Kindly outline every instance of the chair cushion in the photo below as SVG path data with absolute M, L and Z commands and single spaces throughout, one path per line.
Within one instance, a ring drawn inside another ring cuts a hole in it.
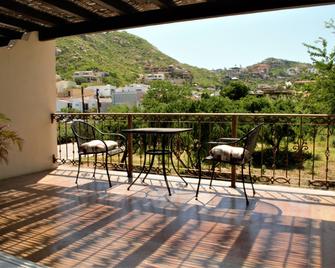
M 251 156 L 248 150 L 247 150 L 242 147 L 236 147 L 228 145 L 217 145 L 211 149 L 209 153 L 215 160 L 225 162 L 244 163 L 248 162 L 251 158 Z M 243 153 L 244 149 L 245 151 L 243 156 Z
M 110 140 L 104 140 L 105 144 L 101 141 L 102 140 L 91 140 L 93 141 L 86 142 L 82 144 L 81 143 L 80 149 L 85 153 L 98 153 L 105 152 L 106 150 L 106 148 L 105 143 L 106 144 L 109 152 L 110 151 L 115 149 L 118 147 L 118 143 L 116 141 Z

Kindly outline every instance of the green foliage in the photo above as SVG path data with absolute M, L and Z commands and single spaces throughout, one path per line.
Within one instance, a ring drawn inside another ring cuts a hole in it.
M 273 101 L 270 98 L 266 97 L 247 96 L 247 97 L 244 98 L 242 103 L 241 104 L 246 112 L 257 113 L 261 112 L 265 110 L 270 109 L 271 106 Z
M 335 45 L 329 51 L 329 45 L 327 40 L 321 37 L 316 41 L 316 45 L 303 44 L 307 47 L 311 59 L 317 72 L 315 77 L 316 81 L 311 91 L 312 93 L 309 99 L 312 104 L 308 107 L 314 112 L 321 113 L 328 113 L 335 114 L 335 66 L 334 62 L 335 58 Z M 331 30 L 335 30 L 335 25 L 333 20 L 328 21 L 330 22 L 326 22 L 326 28 Z
M 172 84 L 166 81 L 155 81 L 151 83 L 150 88 L 144 97 L 142 104 L 142 109 L 146 112 L 188 112 L 191 107 L 193 102 L 191 99 L 191 88 L 187 86 L 180 86 Z
M 108 110 L 108 112 L 113 113 L 124 113 L 131 112 L 131 110 L 127 105 L 121 104 L 119 105 L 115 105 L 111 106 Z
M 80 113 L 81 111 L 77 109 L 73 108 L 62 108 L 61 111 L 63 113 Z
M 20 151 L 21 150 L 22 150 L 23 143 L 23 139 L 18 136 L 16 132 L 10 129 L 9 128 L 10 119 L 5 116 L 5 115 L 0 113 L 0 164 L 4 163 L 8 164 L 8 156 L 10 145 L 16 145 Z
M 235 100 L 239 100 L 247 96 L 250 90 L 250 88 L 242 82 L 236 81 L 230 83 L 222 90 L 221 90 L 220 94 L 229 98 L 230 99 Z

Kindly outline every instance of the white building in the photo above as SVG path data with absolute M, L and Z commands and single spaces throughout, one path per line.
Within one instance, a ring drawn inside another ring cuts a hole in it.
M 112 97 L 112 105 L 117 105 L 138 106 L 141 102 L 143 98 L 144 95 L 149 88 L 149 86 L 144 84 L 132 84 L 126 86 L 122 88 L 118 88 L 114 90 L 111 91 Z
M 56 106 L 56 111 L 60 113 L 62 109 L 71 108 L 75 109 L 81 112 L 83 112 L 82 105 L 82 99 L 80 98 L 74 98 L 71 97 L 67 98 L 61 98 L 57 99 Z M 94 97 L 84 97 L 84 101 L 85 111 L 88 111 L 93 109 L 97 109 L 97 99 Z M 112 101 L 111 98 L 100 98 L 99 101 L 101 105 L 100 106 L 100 111 L 103 112 L 107 112 L 108 108 L 112 105 Z
M 112 90 L 116 90 L 117 88 L 114 86 L 107 84 L 109 85 L 107 85 L 89 86 L 84 89 L 86 91 L 90 91 L 95 94 L 96 94 L 97 88 L 99 91 L 99 96 L 102 97 L 111 97 Z

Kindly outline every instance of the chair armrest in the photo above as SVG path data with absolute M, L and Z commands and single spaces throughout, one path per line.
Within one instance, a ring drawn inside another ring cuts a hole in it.
M 240 140 L 240 138 L 232 138 L 226 137 L 228 138 L 219 138 L 218 140 L 222 142 L 235 142 Z
M 215 145 L 228 145 L 235 144 L 241 141 L 241 139 L 239 138 L 220 138 L 216 141 L 212 141 L 208 142 L 208 144 Z
M 104 136 L 108 136 L 112 137 L 112 136 L 121 138 L 122 139 L 126 140 L 126 137 L 123 135 L 119 133 L 107 132 L 103 132 L 99 130 L 98 131 L 99 133 Z

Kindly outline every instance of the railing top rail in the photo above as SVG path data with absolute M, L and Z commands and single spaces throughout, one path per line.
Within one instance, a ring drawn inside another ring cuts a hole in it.
M 143 116 L 179 116 L 215 116 L 213 117 L 220 116 L 239 116 L 244 117 L 242 116 L 263 117 L 290 117 L 319 118 L 335 118 L 335 114 L 296 114 L 276 113 L 53 113 L 52 116 L 62 115 L 65 116 L 65 115 L 72 116 L 82 116 L 80 115 L 91 116 L 100 115 L 105 116 L 112 115 L 116 116 L 119 115 L 126 116 L 130 115 Z

